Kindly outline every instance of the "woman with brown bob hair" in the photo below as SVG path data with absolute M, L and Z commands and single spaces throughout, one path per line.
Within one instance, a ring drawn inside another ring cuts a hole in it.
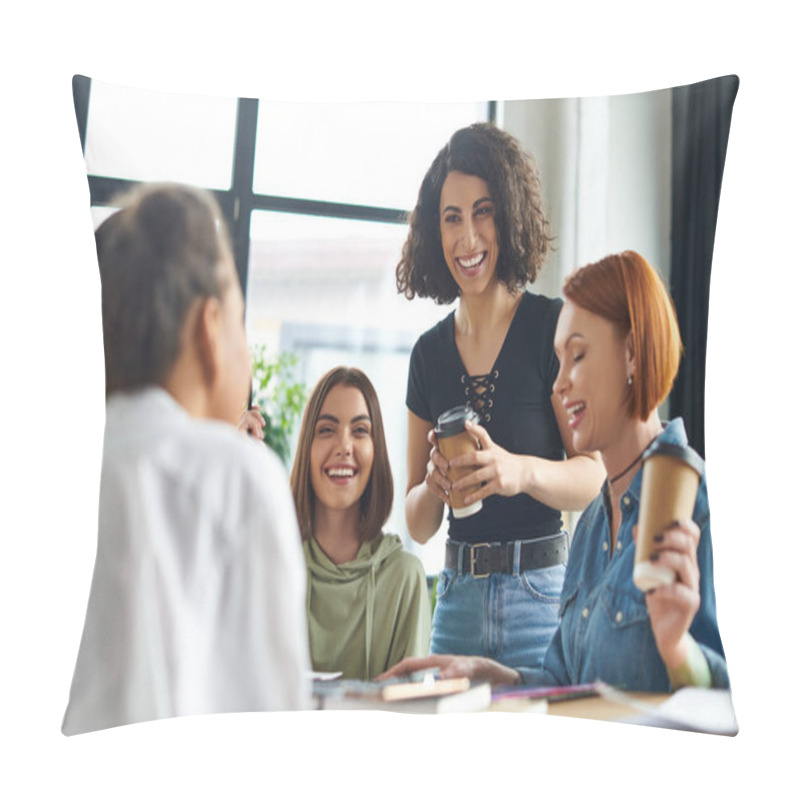
M 412 659 L 398 666 L 391 674 L 438 665 L 444 675 L 467 675 L 500 684 L 521 683 L 567 685 L 601 681 L 628 690 L 666 692 L 683 685 L 728 687 L 728 672 L 716 619 L 707 484 L 703 474 L 691 519 L 678 519 L 658 534 L 650 561 L 674 576 L 673 582 L 642 591 L 633 583 L 636 530 L 640 506 L 643 455 L 650 446 L 686 452 L 689 446 L 681 418 L 663 425 L 657 407 L 668 395 L 678 370 L 681 342 L 672 302 L 655 269 L 637 253 L 628 250 L 577 270 L 564 284 L 565 302 L 554 339 L 561 366 L 553 390 L 569 415 L 574 448 L 599 452 L 609 476 L 601 492 L 583 513 L 577 525 L 561 597 L 559 626 L 540 667 L 511 669 L 486 658 L 432 657 L 423 663 Z M 690 450 L 697 465 L 702 470 L 702 459 Z
M 537 278 L 550 246 L 550 228 L 543 212 L 542 189 L 535 162 L 525 154 L 517 140 L 491 123 L 477 123 L 454 133 L 424 176 L 396 276 L 398 290 L 408 298 L 429 297 L 441 304 L 457 300 L 457 309 L 418 339 L 411 356 L 407 395 L 408 421 L 406 519 L 411 538 L 423 544 L 439 530 L 445 508 L 449 509 L 449 527 L 444 568 L 438 578 L 431 652 L 490 655 L 511 666 L 538 664 L 557 625 L 557 609 L 569 539 L 562 527 L 561 510 L 581 510 L 598 491 L 604 474 L 595 457 L 574 452 L 564 413 L 551 397 L 558 366 L 551 344 L 561 301 L 528 292 L 526 286 Z M 467 424 L 481 450 L 448 462 L 441 454 L 432 431 L 440 414 L 467 403 L 479 414 L 479 424 Z M 451 468 L 474 467 L 471 475 L 451 484 L 453 489 L 466 491 L 466 505 L 483 505 L 473 516 L 454 516 L 450 507 Z
M 425 573 L 419 558 L 404 550 L 398 536 L 381 531 L 389 516 L 393 499 L 393 485 L 380 408 L 374 387 L 362 370 L 339 366 L 326 373 L 316 385 L 305 408 L 291 479 L 308 574 L 307 609 L 312 666 L 320 672 L 342 672 L 344 678 L 369 680 L 407 656 L 427 654 L 430 631 L 430 606 Z

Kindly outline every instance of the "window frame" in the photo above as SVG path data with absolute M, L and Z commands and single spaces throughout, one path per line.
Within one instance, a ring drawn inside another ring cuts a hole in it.
M 251 213 L 258 210 L 407 225 L 410 210 L 368 205 L 359 205 L 255 193 L 253 187 L 259 100 L 252 98 L 237 98 L 231 186 L 229 190 L 209 189 L 218 201 L 229 230 L 236 267 L 243 293 L 246 299 L 249 263 Z M 140 181 L 91 174 L 87 173 L 91 206 L 109 206 L 114 197 L 138 185 Z M 91 96 L 91 78 L 76 74 L 73 78 L 73 97 L 82 151 L 85 155 L 89 105 Z M 497 117 L 497 101 L 491 100 L 487 102 L 487 121 L 495 122 Z

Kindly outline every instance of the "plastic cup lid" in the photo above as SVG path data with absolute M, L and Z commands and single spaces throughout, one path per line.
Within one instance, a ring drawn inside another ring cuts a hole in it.
M 450 409 L 442 413 L 438 418 L 435 430 L 436 437 L 444 438 L 462 433 L 465 428 L 465 423 L 468 421 L 477 423 L 479 420 L 479 416 L 475 410 L 469 405 L 462 405 Z

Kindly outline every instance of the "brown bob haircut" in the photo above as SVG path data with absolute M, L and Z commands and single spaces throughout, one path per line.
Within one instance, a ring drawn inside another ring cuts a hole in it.
M 433 298 L 437 304 L 448 304 L 458 297 L 459 289 L 448 268 L 442 250 L 440 228 L 440 202 L 442 187 L 448 174 L 454 170 L 486 181 L 494 208 L 498 247 L 497 277 L 512 292 L 537 278 L 550 247 L 550 226 L 543 213 L 541 181 L 535 161 L 525 153 L 515 138 L 492 123 L 476 123 L 455 132 L 433 161 L 422 182 L 416 205 L 409 218 L 410 229 L 396 271 L 397 290 L 411 300 L 416 296 Z
M 566 279 L 563 289 L 564 296 L 577 305 L 610 321 L 624 337 L 632 333 L 635 366 L 628 407 L 629 416 L 645 420 L 668 395 L 676 377 L 682 352 L 682 344 L 673 302 L 658 272 L 640 255 L 633 251 L 625 251 L 580 268 Z
M 374 453 L 372 471 L 366 488 L 360 500 L 361 512 L 359 527 L 359 538 L 363 542 L 373 538 L 381 531 L 389 516 L 393 502 L 393 482 L 380 407 L 375 389 L 366 375 L 357 368 L 341 366 L 328 371 L 318 382 L 312 392 L 304 411 L 297 448 L 290 479 L 302 539 L 310 539 L 313 534 L 315 496 L 310 475 L 311 448 L 316 426 L 325 399 L 334 386 L 343 385 L 357 388 L 364 397 L 370 418 Z

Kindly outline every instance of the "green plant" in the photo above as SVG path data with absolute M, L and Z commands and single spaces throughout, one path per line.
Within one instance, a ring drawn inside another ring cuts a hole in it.
M 265 422 L 264 431 L 264 441 L 281 459 L 288 469 L 290 454 L 290 439 L 292 432 L 302 413 L 307 397 L 307 386 L 294 380 L 294 371 L 299 359 L 296 355 L 286 352 L 281 353 L 275 358 L 268 357 L 265 345 L 257 345 L 252 348 L 252 357 L 255 400 L 258 405 Z

